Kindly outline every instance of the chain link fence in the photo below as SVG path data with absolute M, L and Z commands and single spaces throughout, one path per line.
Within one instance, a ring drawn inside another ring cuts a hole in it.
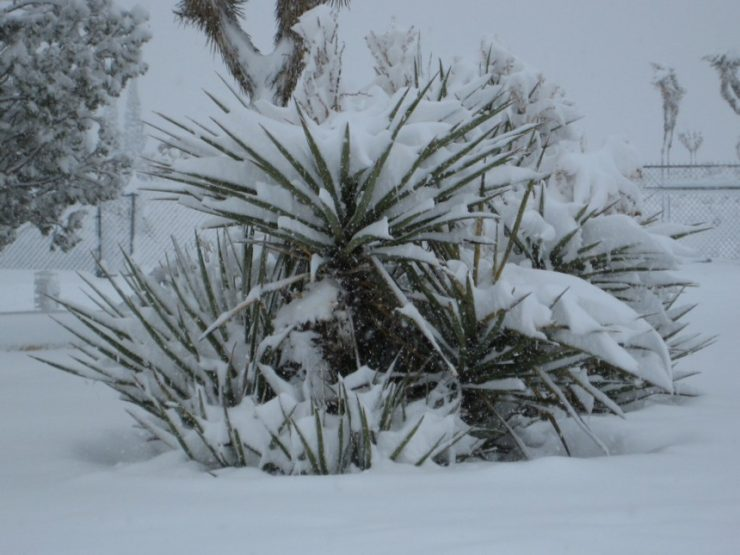
M 645 188 L 687 188 L 701 190 L 717 188 L 728 188 L 732 189 L 740 187 L 740 164 L 716 164 L 698 165 L 673 165 L 669 166 L 653 165 L 645 165 L 640 172 L 640 177 L 642 184 Z
M 44 237 L 34 226 L 26 225 L 18 231 L 17 240 L 0 253 L 0 269 L 61 270 L 97 272 L 96 260 L 101 259 L 110 272 L 117 273 L 125 268 L 125 255 L 129 255 L 142 267 L 153 268 L 164 258 L 164 254 L 170 249 L 173 239 L 183 246 L 195 243 L 195 231 L 205 223 L 207 216 L 170 201 L 158 200 L 154 194 L 144 193 L 131 193 L 89 209 L 80 234 L 81 241 L 67 252 L 51 249 L 50 237 Z
M 111 272 L 117 273 L 124 269 L 124 252 L 145 268 L 154 268 L 170 249 L 173 239 L 183 246 L 193 245 L 196 231 L 206 222 L 207 216 L 173 202 L 158 200 L 154 193 L 128 194 L 90 209 L 80 234 L 82 240 L 68 252 L 50 250 L 50 240 L 31 225 L 20 228 L 17 240 L 0 253 L 0 269 L 97 271 L 95 259 L 102 259 Z M 682 224 L 705 224 L 713 227 L 709 230 L 686 238 L 685 243 L 703 257 L 740 260 L 740 165 L 719 165 L 693 166 L 644 166 L 640 178 L 644 194 L 644 204 L 647 214 L 659 214 L 662 220 Z
M 659 214 L 663 221 L 681 224 L 697 224 L 712 226 L 707 231 L 687 237 L 683 240 L 686 245 L 694 249 L 700 257 L 713 259 L 718 258 L 740 260 L 740 165 L 717 164 L 713 165 L 667 166 L 645 166 L 640 173 L 644 196 L 643 203 L 647 214 Z

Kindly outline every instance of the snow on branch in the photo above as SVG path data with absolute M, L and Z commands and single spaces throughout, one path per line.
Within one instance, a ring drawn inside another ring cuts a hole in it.
M 726 52 L 724 53 L 705 56 L 703 59 L 709 62 L 711 66 L 717 70 L 720 78 L 720 92 L 722 97 L 739 116 L 740 114 L 740 53 L 734 52 Z
M 349 0 L 277 0 L 276 5 L 277 31 L 274 50 L 268 54 L 260 51 L 242 27 L 240 21 L 244 16 L 245 0 L 181 0 L 176 11 L 177 15 L 185 22 L 193 25 L 205 33 L 210 44 L 220 53 L 230 72 L 241 88 L 252 100 L 267 99 L 279 105 L 288 105 L 305 65 L 304 58 L 305 48 L 304 37 L 292 29 L 306 12 L 322 4 L 341 6 L 347 5 Z

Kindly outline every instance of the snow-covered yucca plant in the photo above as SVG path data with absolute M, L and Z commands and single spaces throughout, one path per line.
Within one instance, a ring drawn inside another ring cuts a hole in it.
M 67 328 L 79 339 L 77 367 L 48 362 L 61 370 L 102 382 L 119 392 L 132 406 L 128 413 L 147 431 L 170 447 L 179 447 L 191 458 L 213 466 L 252 466 L 279 473 L 340 473 L 352 468 L 368 468 L 378 452 L 391 459 L 419 464 L 444 452 L 462 438 L 454 413 L 447 405 L 430 406 L 423 400 L 407 402 L 404 384 L 393 380 L 393 367 L 382 373 L 360 366 L 329 385 L 320 379 L 285 379 L 272 366 L 280 367 L 280 355 L 289 356 L 286 351 L 275 350 L 286 334 L 280 323 L 292 309 L 279 302 L 280 291 L 295 279 L 277 280 L 287 270 L 262 247 L 239 250 L 227 234 L 217 245 L 198 244 L 193 257 L 175 246 L 175 256 L 150 276 L 144 275 L 129 258 L 126 283 L 135 293 L 128 296 L 111 278 L 123 305 L 95 289 L 100 311 L 88 311 L 64 302 L 66 308 L 84 324 L 84 328 Z M 255 285 L 248 294 L 256 302 L 237 319 L 226 320 L 211 333 L 205 333 L 216 316 L 243 299 L 245 286 L 270 282 L 270 286 Z M 436 437 L 431 447 L 413 438 L 419 432 Z M 297 349 L 309 339 L 294 333 L 290 348 Z M 328 288 L 320 284 L 311 290 L 320 298 L 326 296 Z M 310 313 L 307 320 L 321 320 L 322 314 Z
M 685 285 L 668 274 L 675 264 L 675 244 L 670 234 L 657 234 L 639 215 L 639 194 L 615 161 L 615 151 L 585 156 L 570 126 L 574 113 L 561 91 L 493 43 L 483 43 L 481 64 L 421 69 L 418 56 L 400 56 L 398 70 L 377 72 L 382 84 L 322 105 L 320 112 L 305 113 L 306 101 L 286 107 L 213 98 L 218 114 L 199 124 L 168 119 L 164 142 L 188 157 L 156 166 L 155 172 L 172 184 L 166 190 L 184 204 L 214 216 L 210 226 L 224 229 L 215 246 L 201 242 L 191 255 L 179 250 L 151 277 L 130 263 L 128 281 L 133 294 L 121 292 L 123 305 L 101 296 L 100 313 L 69 307 L 85 326 L 75 333 L 83 344 L 76 364 L 59 368 L 107 383 L 134 404 L 134 418 L 155 437 L 182 450 L 193 459 L 214 466 L 254 466 L 278 473 L 334 473 L 366 468 L 384 459 L 420 464 L 474 458 L 529 457 L 526 429 L 534 422 L 547 421 L 570 453 L 561 423 L 570 418 L 606 453 L 609 449 L 588 427 L 589 413 L 603 411 L 622 415 L 626 404 L 645 394 L 675 392 L 671 357 L 698 347 L 690 338 L 679 340 L 683 310 L 675 307 L 675 290 Z M 412 32 L 372 37 L 379 53 L 396 39 L 411 45 Z M 307 78 L 316 86 L 322 73 L 316 66 Z M 413 76 L 411 80 L 387 79 L 390 74 Z

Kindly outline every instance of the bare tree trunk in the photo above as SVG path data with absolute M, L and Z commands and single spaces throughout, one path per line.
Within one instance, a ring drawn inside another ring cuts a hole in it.
M 661 165 L 670 165 L 670 152 L 672 147 L 673 137 L 679 111 L 680 103 L 686 91 L 679 84 L 674 69 L 669 67 L 664 67 L 658 64 L 652 64 L 655 73 L 653 81 L 654 86 L 660 91 L 663 101 L 664 123 L 664 128 L 663 145 L 661 151 Z
M 304 68 L 303 51 L 303 40 L 292 28 L 306 11 L 326 2 L 326 0 L 277 0 L 276 4 L 275 13 L 277 20 L 277 30 L 275 38 L 276 45 L 287 39 L 295 46 L 286 58 L 280 72 L 276 75 L 275 80 L 276 104 L 287 105 L 296 86 L 299 77 Z

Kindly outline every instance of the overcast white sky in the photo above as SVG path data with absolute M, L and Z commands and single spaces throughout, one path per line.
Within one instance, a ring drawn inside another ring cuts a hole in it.
M 662 113 L 659 93 L 651 86 L 651 61 L 675 67 L 681 84 L 688 90 L 679 114 L 678 130 L 691 129 L 702 131 L 706 139 L 698 161 L 736 161 L 735 144 L 740 137 L 740 119 L 720 97 L 717 75 L 701 58 L 704 54 L 732 49 L 740 51 L 740 0 L 353 0 L 351 9 L 341 15 L 342 32 L 346 43 L 347 73 L 352 80 L 370 79 L 370 62 L 363 39 L 369 30 L 384 30 L 394 16 L 400 26 L 416 25 L 422 32 L 425 50 L 444 57 L 474 55 L 482 35 L 497 34 L 511 51 L 561 85 L 585 116 L 580 124 L 592 146 L 598 146 L 607 135 L 625 136 L 636 146 L 644 162 L 658 161 L 662 136 Z M 219 87 L 214 71 L 224 71 L 220 61 L 209 51 L 201 34 L 177 24 L 171 14 L 177 0 L 118 0 L 123 6 L 141 5 L 150 12 L 153 39 L 145 49 L 150 70 L 140 84 L 145 109 L 197 116 L 200 111 L 210 109 L 200 90 Z M 272 0 L 250 0 L 247 9 L 247 26 L 258 42 L 268 48 L 272 33 Z M 673 159 L 677 162 L 687 159 L 684 147 L 675 143 Z

